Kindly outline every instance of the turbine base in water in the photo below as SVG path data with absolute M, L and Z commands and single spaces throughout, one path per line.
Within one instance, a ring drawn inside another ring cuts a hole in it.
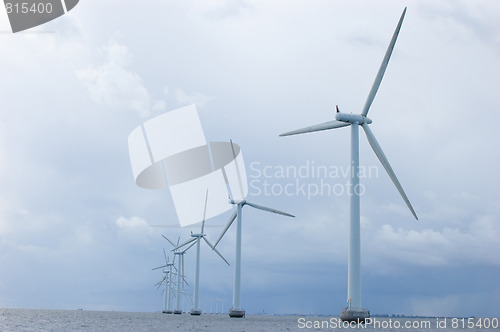
M 198 310 L 192 309 L 190 312 L 191 315 L 201 315 L 201 310 Z
M 342 321 L 351 322 L 353 321 L 359 323 L 364 323 L 366 319 L 370 317 L 370 313 L 367 309 L 363 308 L 353 308 L 349 309 L 348 307 L 345 307 L 340 314 L 340 318 Z
M 233 318 L 241 318 L 245 317 L 245 310 L 239 310 L 231 309 L 229 312 L 229 316 Z
M 174 312 L 172 313 L 177 314 L 182 314 L 182 311 L 180 310 L 174 310 Z

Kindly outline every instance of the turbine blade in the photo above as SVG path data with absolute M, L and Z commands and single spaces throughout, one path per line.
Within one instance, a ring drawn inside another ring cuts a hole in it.
M 155 270 L 166 267 L 168 265 L 164 265 L 162 266 L 156 267 L 151 270 Z
M 214 249 L 218 244 L 229 228 L 236 218 L 237 214 L 237 209 L 235 209 L 228 222 L 224 229 L 220 235 L 214 246 Z
M 207 244 L 208 245 L 210 246 L 212 250 L 216 252 L 226 263 L 227 265 L 231 265 L 229 263 L 222 255 L 209 241 L 209 239 L 208 241 L 204 235 L 203 238 Z
M 392 38 L 389 45 L 382 62 L 376 77 L 373 84 L 361 113 L 364 116 L 366 116 L 373 101 L 380 85 L 386 69 L 393 50 L 404 18 L 406 11 L 406 6 L 401 16 Z
M 163 234 L 162 237 L 166 239 L 173 247 L 176 247 L 176 245 L 170 240 L 165 236 Z M 178 246 L 178 243 L 177 244 Z
M 154 285 L 157 286 L 155 285 L 159 286 L 156 288 L 159 289 L 163 283 L 164 281 L 165 283 L 166 277 L 165 275 L 162 280 Z
M 351 125 L 348 123 L 335 120 L 303 128 L 291 131 L 278 135 L 281 136 L 287 136 L 306 133 L 319 131 L 326 130 L 343 127 Z
M 411 204 L 395 174 L 380 146 L 375 137 L 373 133 L 369 127 L 365 122 L 362 126 L 366 134 L 368 140 L 373 150 L 385 169 L 394 184 L 408 207 L 416 220 L 419 220 Z
M 288 213 L 275 209 L 267 207 L 257 204 L 246 201 L 246 205 L 265 211 L 274 213 L 279 214 L 290 217 L 296 217 L 293 215 Z
M 208 189 L 207 187 L 205 202 L 203 218 L 201 230 L 202 235 L 204 231 L 205 220 L 206 218 L 206 213 L 208 197 Z
M 162 247 L 163 251 L 166 264 L 167 262 L 168 264 L 168 259 L 166 253 L 165 254 L 165 249 L 163 248 Z
M 196 241 L 196 238 L 192 238 L 188 240 L 183 243 L 177 247 L 171 250 L 173 251 L 177 250 L 186 245 L 194 241 Z
M 182 255 L 183 254 L 197 243 L 194 241 L 192 241 L 192 242 L 187 248 L 182 251 Z

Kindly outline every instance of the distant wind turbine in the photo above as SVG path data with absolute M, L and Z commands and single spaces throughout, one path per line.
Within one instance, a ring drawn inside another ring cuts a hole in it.
M 242 212 L 242 208 L 246 205 L 261 210 L 290 217 L 295 217 L 294 215 L 250 202 L 245 199 L 241 200 L 233 200 L 231 197 L 231 193 L 229 193 L 230 196 L 229 203 L 237 206 L 236 207 L 227 224 L 216 242 L 214 247 L 216 247 L 236 218 L 237 219 L 236 228 L 236 238 L 235 261 L 234 283 L 233 292 L 233 305 L 229 312 L 229 316 L 232 317 L 240 318 L 245 316 L 245 311 L 241 309 L 240 300 L 241 276 L 241 244 Z M 236 164 L 236 169 L 241 197 L 244 197 L 242 182 L 237 163 Z M 234 159 L 236 163 L 236 154 L 231 140 L 231 147 Z
M 348 263 L 348 286 L 347 305 L 341 313 L 340 317 L 344 320 L 349 321 L 363 321 L 369 317 L 369 311 L 362 307 L 361 296 L 360 251 L 360 207 L 359 184 L 359 126 L 362 127 L 373 150 L 399 192 L 414 217 L 418 220 L 417 216 L 393 170 L 369 126 L 373 121 L 367 117 L 368 112 L 377 92 L 389 61 L 392 52 L 406 12 L 406 7 L 401 16 L 397 26 L 364 106 L 362 110 L 361 114 L 349 114 L 340 112 L 337 106 L 336 120 L 288 132 L 279 136 L 285 136 L 312 132 L 351 126 L 351 170 L 350 217 L 350 229 Z
M 191 311 L 191 315 L 201 315 L 201 310 L 199 306 L 199 283 L 200 261 L 200 239 L 203 239 L 207 244 L 210 247 L 223 259 L 226 264 L 230 265 L 226 259 L 222 255 L 207 239 L 204 233 L 205 221 L 207 205 L 208 197 L 208 189 L 206 195 L 203 220 L 200 233 L 191 233 L 192 239 L 188 240 L 172 250 L 178 250 L 183 247 L 191 243 L 196 243 L 197 247 L 196 264 L 195 282 L 194 289 L 194 303 L 193 307 Z M 192 246 L 191 244 L 188 249 Z
M 180 305 L 180 301 L 181 289 L 185 282 L 187 284 L 184 273 L 184 255 L 188 249 L 190 249 L 195 243 L 194 241 L 192 244 L 183 250 L 174 250 L 174 258 L 175 255 L 179 256 L 178 265 L 177 272 L 178 270 L 177 277 L 176 300 L 176 307 L 173 312 L 175 314 L 181 314 L 182 312 Z M 165 236 L 163 234 L 162 237 L 166 240 L 175 248 L 179 246 L 179 242 L 180 238 L 178 238 L 177 244 L 175 244 Z
M 165 265 L 160 266 L 152 269 L 152 270 L 163 269 L 163 272 L 165 275 L 161 281 L 156 284 L 159 288 L 163 282 L 165 283 L 164 298 L 164 308 L 163 313 L 171 314 L 172 312 L 170 306 L 171 306 L 172 286 L 172 278 L 173 272 L 172 267 L 175 268 L 174 264 L 175 256 L 174 257 L 174 261 L 170 262 L 166 254 L 164 248 L 163 250 L 165 261 Z

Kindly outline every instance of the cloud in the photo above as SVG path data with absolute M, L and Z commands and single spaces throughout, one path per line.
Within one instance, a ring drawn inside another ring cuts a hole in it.
M 180 88 L 176 88 L 174 93 L 174 97 L 177 103 L 177 104 L 181 105 L 194 104 L 198 106 L 202 106 L 214 98 L 210 96 L 208 96 L 202 93 L 193 93 L 189 94 L 185 92 L 181 89 Z M 168 93 L 169 89 L 166 87 L 164 90 L 166 94 Z
M 370 258 L 375 258 L 376 265 L 394 268 L 401 265 L 428 266 L 500 266 L 500 259 L 496 253 L 492 252 L 491 248 L 497 247 L 500 242 L 500 226 L 493 216 L 479 216 L 466 226 L 446 227 L 439 229 L 432 229 L 428 228 L 421 230 L 397 228 L 387 224 L 382 225 L 369 240 L 368 245 Z
M 127 242 L 131 242 L 137 244 L 147 244 L 154 234 L 154 232 L 147 222 L 147 221 L 139 217 L 135 216 L 128 218 L 122 216 L 115 220 L 115 223 L 118 228 L 117 232 L 118 238 L 123 240 Z
M 118 227 L 122 229 L 132 230 L 149 229 L 149 226 L 147 222 L 143 219 L 135 216 L 128 219 L 122 216 L 118 218 L 115 222 Z
M 105 64 L 95 67 L 90 66 L 76 71 L 77 78 L 84 83 L 88 90 L 91 98 L 95 102 L 113 108 L 122 108 L 134 110 L 142 117 L 150 116 L 151 104 L 155 110 L 163 108 L 161 101 L 153 102 L 152 98 L 141 77 L 136 73 L 127 69 L 130 62 L 130 55 L 126 46 L 122 45 L 112 39 L 103 49 L 106 55 L 107 60 Z
M 127 47 L 119 43 L 115 40 L 110 40 L 107 45 L 103 47 L 103 51 L 106 57 L 105 63 L 98 66 L 90 66 L 75 71 L 76 76 L 87 88 L 92 101 L 98 104 L 115 109 L 129 109 L 135 111 L 140 117 L 147 117 L 151 115 L 151 111 L 160 112 L 167 110 L 167 103 L 162 100 L 155 100 L 149 91 L 147 85 L 139 74 L 129 69 L 131 61 L 131 55 Z M 195 104 L 198 106 L 202 106 L 214 98 L 202 93 L 188 93 L 179 88 L 170 89 L 166 86 L 163 92 L 168 98 L 172 99 L 172 104 L 179 106 L 183 106 L 189 104 Z

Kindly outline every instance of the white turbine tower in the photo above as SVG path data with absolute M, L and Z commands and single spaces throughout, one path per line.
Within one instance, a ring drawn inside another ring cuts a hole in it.
M 250 202 L 245 199 L 234 201 L 231 197 L 229 203 L 237 206 L 236 207 L 228 222 L 215 244 L 215 248 L 236 218 L 237 219 L 236 228 L 236 237 L 235 260 L 234 282 L 233 293 L 233 305 L 229 312 L 229 316 L 232 317 L 240 318 L 245 316 L 245 311 L 241 309 L 240 300 L 241 276 L 241 253 L 242 219 L 242 208 L 247 205 L 257 209 L 290 217 L 295 217 L 294 215 Z M 241 197 L 244 197 L 242 184 L 238 166 L 236 162 L 236 168 L 239 184 L 239 188 L 241 193 Z M 236 161 L 236 156 L 232 141 L 231 142 L 231 146 L 234 159 Z
M 207 244 L 210 247 L 223 259 L 226 264 L 230 265 L 228 262 L 214 246 L 208 241 L 204 232 L 205 221 L 207 205 L 208 197 L 208 189 L 206 195 L 204 213 L 201 229 L 201 233 L 191 233 L 191 239 L 174 248 L 174 250 L 178 250 L 182 247 L 191 243 L 196 243 L 197 252 L 196 257 L 196 270 L 195 274 L 194 297 L 194 301 L 193 307 L 191 311 L 191 315 L 201 315 L 201 310 L 199 306 L 199 283 L 200 261 L 200 240 L 203 239 Z
M 364 321 L 365 318 L 369 317 L 369 312 L 362 307 L 361 296 L 360 255 L 360 207 L 359 184 L 359 126 L 361 126 L 365 132 L 369 143 L 408 207 L 415 218 L 418 220 L 417 216 L 393 170 L 375 137 L 369 127 L 372 120 L 367 118 L 367 114 L 374 99 L 386 69 L 406 12 L 406 7 L 401 16 L 397 26 L 364 106 L 362 110 L 361 114 L 352 114 L 341 113 L 337 106 L 336 120 L 288 132 L 279 136 L 285 136 L 351 126 L 351 178 L 350 209 L 350 229 L 348 263 L 348 286 L 347 305 L 341 313 L 341 318 L 348 321 L 357 320 Z
M 184 255 L 188 249 L 189 249 L 195 244 L 194 242 L 184 250 L 174 250 L 174 257 L 179 255 L 178 265 L 177 272 L 178 270 L 177 277 L 176 300 L 176 307 L 173 312 L 175 314 L 183 314 L 180 305 L 180 301 L 181 289 L 184 284 L 188 285 L 185 279 L 184 270 Z M 171 240 L 169 240 L 166 236 L 162 235 L 163 239 L 164 237 L 175 249 L 179 244 L 180 237 L 175 245 Z M 174 260 L 175 262 L 175 257 Z

